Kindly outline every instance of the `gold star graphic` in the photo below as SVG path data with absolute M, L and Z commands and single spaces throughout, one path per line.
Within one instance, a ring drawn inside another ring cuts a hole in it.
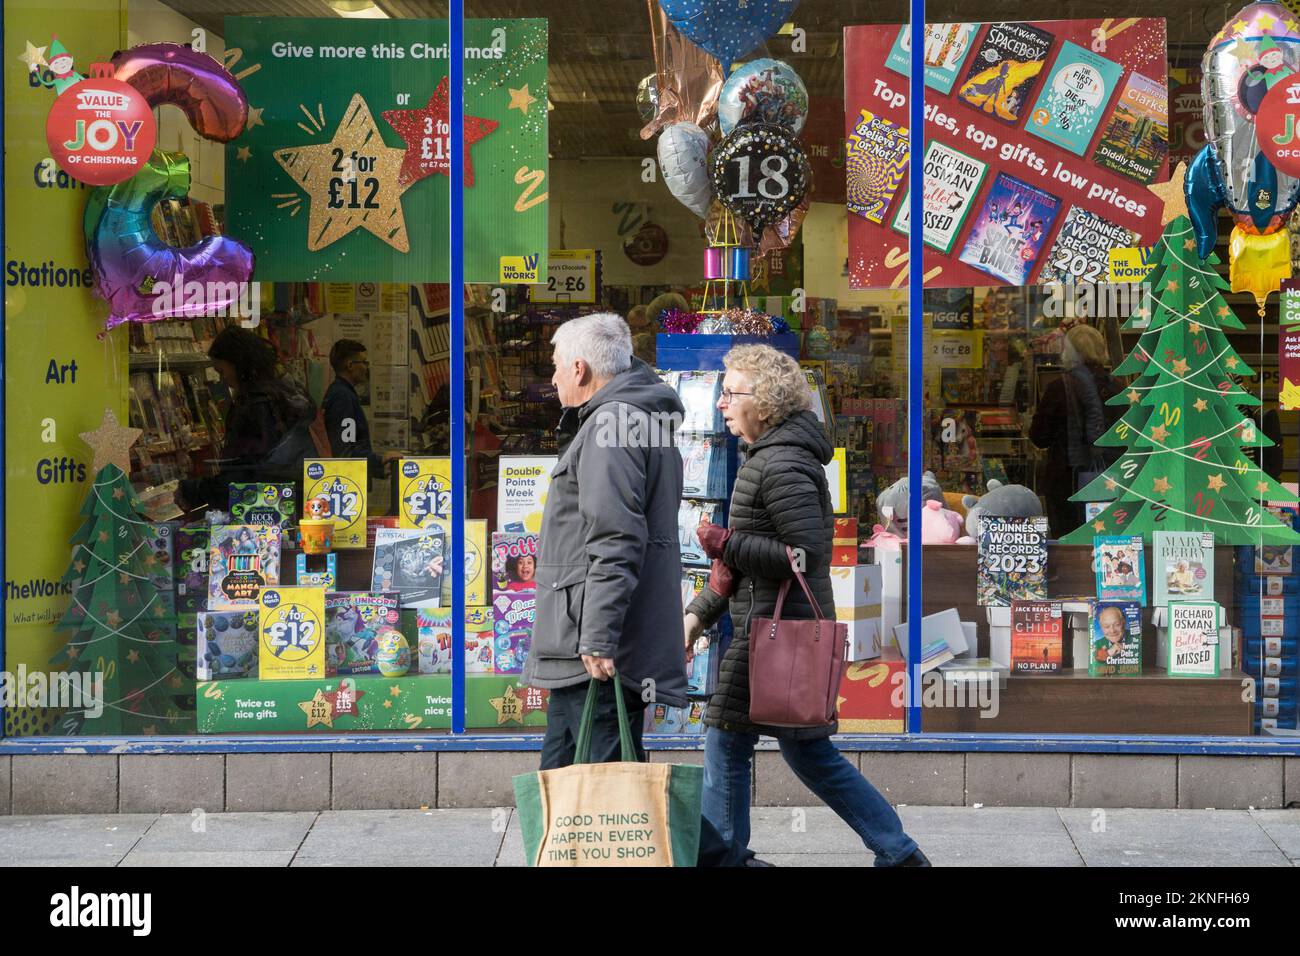
M 150 725 L 143 727 L 143 733 L 146 735 L 156 735 L 157 731 L 156 725 Z
M 1112 478 L 1107 478 L 1105 484 L 1107 490 L 1114 490 L 1118 487 L 1118 483 Z
M 363 97 L 355 94 L 329 143 L 276 150 L 274 157 L 280 165 L 308 195 L 310 202 L 307 242 L 308 251 L 320 251 L 359 228 L 364 228 L 399 252 L 409 252 L 410 244 L 400 198 L 406 189 L 399 184 L 398 178 L 406 151 L 386 146 Z M 360 161 L 351 181 L 334 170 L 335 150 L 342 150 L 342 156 L 368 160 L 370 168 L 362 170 Z
M 122 617 L 118 611 L 114 609 L 110 609 L 105 616 L 105 620 L 108 626 L 115 629 L 119 627 L 122 621 Z
M 400 691 L 400 687 L 397 685 L 391 685 L 389 692 L 391 697 L 399 697 L 401 692 Z
M 322 689 L 317 688 L 311 700 L 301 701 L 296 705 L 305 713 L 307 720 L 307 730 L 319 725 L 323 725 L 332 729 L 332 720 L 333 716 L 331 704 L 324 696 Z
M 1128 397 L 1131 404 L 1136 403 L 1140 400 L 1140 395 L 1135 389 L 1131 389 L 1128 393 Z
M 1163 205 L 1161 215 L 1161 225 L 1164 226 L 1178 218 L 1187 216 L 1188 212 L 1184 192 L 1184 183 L 1187 170 L 1186 162 L 1180 162 L 1174 171 L 1170 180 L 1165 183 L 1146 186 L 1148 189 L 1160 199 Z
M 122 427 L 112 409 L 105 409 L 102 423 L 96 430 L 78 434 L 90 446 L 94 454 L 92 468 L 96 473 L 109 464 L 115 465 L 124 473 L 130 473 L 130 448 L 139 438 L 142 433 L 141 429 Z
M 522 702 L 515 690 L 514 685 L 508 685 L 505 690 L 503 696 L 498 698 L 490 698 L 489 702 L 497 712 L 498 718 L 498 726 L 508 723 L 522 723 Z
M 121 487 L 114 489 L 112 496 L 115 500 L 120 500 L 125 497 L 125 493 Z
M 1217 309 L 1217 315 L 1221 317 L 1225 317 L 1231 314 L 1231 308 L 1226 304 Z
M 140 658 L 139 653 L 133 649 L 128 653 L 127 658 L 128 661 L 133 664 L 138 662 Z
M 1169 292 L 1176 292 L 1179 288 L 1179 284 L 1175 281 L 1171 280 L 1167 283 L 1166 290 Z
M 1208 403 L 1202 398 L 1193 403 L 1194 408 L 1199 412 L 1204 412 L 1208 406 Z
M 510 96 L 510 102 L 507 109 L 519 109 L 524 115 L 528 114 L 530 105 L 537 102 L 537 98 L 530 95 L 528 84 L 526 84 L 520 89 L 508 88 Z
M 1208 486 L 1211 490 L 1220 491 L 1227 485 L 1223 479 L 1221 473 L 1210 477 L 1208 481 Z
M 67 650 L 68 656 L 70 659 L 74 660 L 78 658 L 80 650 L 77 646 L 69 646 Z
M 29 73 L 35 73 L 39 72 L 40 67 L 48 65 L 44 56 L 47 47 L 37 47 L 25 40 L 26 50 L 18 58 L 27 64 Z
M 236 156 L 238 161 L 245 162 L 251 158 L 251 150 L 245 146 L 238 149 Z
M 262 116 L 264 108 L 254 108 L 250 106 L 248 110 L 248 116 L 245 129 L 248 130 L 260 125 L 265 125 Z
M 1258 25 L 1262 30 L 1267 31 L 1271 28 L 1273 24 L 1277 22 L 1278 19 L 1266 13 L 1262 13 L 1258 17 L 1256 21 Z
M 182 678 L 178 675 L 174 675 L 168 680 L 169 686 L 175 689 L 182 687 L 183 683 Z
M 1189 365 L 1184 358 L 1177 358 L 1171 365 L 1171 369 L 1174 374 L 1181 376 L 1185 376 L 1189 370 Z
M 383 702 L 383 707 L 390 709 L 392 708 L 393 704 L 392 700 L 386 698 Z
M 1282 22 L 1288 31 L 1295 32 L 1300 31 L 1300 23 L 1298 23 L 1293 19 L 1290 18 Z
M 165 616 L 165 607 L 161 604 L 154 604 L 154 617 L 161 617 Z
M 1161 494 L 1167 493 L 1171 488 L 1171 483 L 1164 477 L 1154 479 L 1153 484 L 1154 492 Z
M 1269 486 L 1267 482 L 1261 480 L 1256 483 L 1256 491 L 1260 494 L 1264 494 L 1268 492 Z
M 98 534 L 98 542 L 107 542 L 109 539 L 107 531 L 100 531 Z
M 73 566 L 77 573 L 81 573 L 85 572 L 86 564 L 79 560 L 75 562 L 74 561 Z
M 1150 437 L 1155 440 L 1162 442 L 1167 437 L 1168 432 L 1164 425 L 1158 425 L 1152 429 Z
M 1191 322 L 1188 327 L 1190 332 L 1193 336 L 1198 335 L 1202 331 L 1202 327 L 1197 322 Z
M 123 572 L 119 574 L 119 583 L 125 585 L 129 584 L 131 579 L 129 573 Z
M 1196 246 L 1195 238 L 1190 238 L 1184 241 L 1184 250 L 1189 251 L 1194 251 Z
M 153 553 L 149 553 L 144 556 L 143 562 L 145 565 L 151 567 L 157 563 L 157 558 Z
M 1230 357 L 1225 360 L 1225 366 L 1230 369 L 1235 369 L 1239 363 L 1236 357 Z
M 1095 531 L 1099 533 L 1105 531 L 1105 522 L 1101 520 L 1098 520 L 1093 523 L 1093 527 Z

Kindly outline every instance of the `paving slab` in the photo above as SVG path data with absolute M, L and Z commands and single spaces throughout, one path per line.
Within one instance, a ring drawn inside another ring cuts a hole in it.
M 158 818 L 153 814 L 79 814 L 59 816 L 40 815 L 0 817 L 0 865 L 11 866 L 38 865 L 116 865 L 137 843 Z
M 509 821 L 509 809 L 453 810 L 431 809 L 427 810 L 365 811 L 331 811 L 320 814 L 293 862 L 294 866 L 372 865 L 385 866 L 492 866 L 498 855 Z
M 163 814 L 136 847 L 137 852 L 152 854 L 255 853 L 268 852 L 292 854 L 298 850 L 317 817 L 315 812 L 225 812 L 200 814 L 189 813 Z
M 1248 811 L 1125 809 L 1098 811 L 1079 809 L 1060 809 L 1060 816 L 1088 866 L 1290 866 L 1290 861 Z
M 874 856 L 865 850 L 863 853 L 823 853 L 759 854 L 763 860 L 777 867 L 872 867 L 874 863 Z
M 906 830 L 919 841 L 919 834 L 943 836 L 960 833 L 998 835 L 1041 835 L 1064 834 L 1064 828 L 1055 808 L 1045 807 L 926 807 L 904 806 L 897 809 Z
M 141 852 L 136 848 L 119 865 L 123 867 L 228 867 L 247 868 L 252 867 L 281 868 L 288 867 L 295 854 L 291 851 L 243 852 Z
M 1263 810 L 1249 811 L 1252 818 L 1287 857 L 1293 861 L 1300 860 L 1300 810 L 1294 809 L 1285 810 Z
M 518 814 L 512 810 L 503 843 L 497 857 L 495 865 L 499 867 L 525 867 L 524 848 Z
M 754 807 L 751 812 L 751 849 L 765 858 L 773 854 L 851 854 L 870 853 L 858 835 L 830 808 L 823 806 L 810 807 Z

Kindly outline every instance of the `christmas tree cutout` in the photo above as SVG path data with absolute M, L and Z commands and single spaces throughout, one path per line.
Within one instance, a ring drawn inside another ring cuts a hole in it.
M 1218 544 L 1298 544 L 1300 535 L 1268 513 L 1263 502 L 1298 500 L 1250 459 L 1244 449 L 1274 445 L 1239 408 L 1260 405 L 1260 400 L 1242 389 L 1233 376 L 1253 376 L 1253 371 L 1232 348 L 1223 330 L 1244 328 L 1220 293 L 1229 286 L 1216 270 L 1217 255 L 1200 262 L 1182 194 L 1182 165 L 1171 182 L 1152 189 L 1165 200 L 1165 229 L 1156 246 L 1157 263 L 1147 279 L 1155 295 L 1153 312 L 1145 303 L 1132 314 L 1123 329 L 1136 332 L 1149 320 L 1135 348 L 1113 374 L 1138 376 L 1127 389 L 1107 402 L 1128 407 L 1122 418 L 1095 443 L 1100 446 L 1127 448 L 1127 453 L 1071 498 L 1075 501 L 1112 502 L 1098 517 L 1060 539 L 1067 544 L 1091 544 L 1094 535 L 1141 535 L 1151 544 L 1153 531 L 1212 531 Z
M 165 733 L 178 728 L 184 717 L 171 699 L 184 682 L 178 666 L 174 607 L 169 594 L 154 584 L 159 571 L 151 543 L 153 525 L 139 513 L 139 501 L 127 477 L 130 446 L 139 438 L 140 430 L 121 427 L 110 410 L 98 430 L 81 434 L 93 450 L 95 478 L 81 511 L 84 521 L 72 539 L 72 561 L 62 580 L 72 588 L 72 603 L 55 628 L 71 633 L 64 647 L 49 663 L 84 676 L 83 688 L 99 687 L 94 681 L 102 674 L 102 699 L 67 708 L 56 729 L 62 734 L 129 735 Z

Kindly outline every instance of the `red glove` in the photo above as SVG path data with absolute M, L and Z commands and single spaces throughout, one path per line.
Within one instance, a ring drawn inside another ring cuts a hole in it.
M 735 594 L 738 582 L 734 571 L 721 560 L 715 558 L 712 563 L 708 585 L 710 590 L 724 598 L 729 598 Z
M 723 528 L 715 525 L 707 519 L 703 519 L 697 529 L 697 536 L 706 555 L 712 559 L 722 559 L 726 544 L 732 533 L 731 529 Z

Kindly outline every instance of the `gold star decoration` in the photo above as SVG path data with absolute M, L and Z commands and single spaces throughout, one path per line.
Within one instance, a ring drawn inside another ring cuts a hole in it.
M 1185 198 L 1184 187 L 1187 166 L 1185 162 L 1180 162 L 1174 171 L 1170 180 L 1164 183 L 1146 186 L 1162 202 L 1161 225 L 1164 226 L 1178 218 L 1188 216 L 1188 211 Z
M 154 609 L 154 617 L 161 617 L 165 616 L 165 610 L 163 604 L 155 604 Z
M 139 652 L 133 649 L 127 655 L 127 661 L 133 664 L 138 663 L 140 657 Z
M 129 448 L 139 439 L 142 429 L 131 428 L 120 425 L 112 409 L 105 409 L 101 425 L 96 430 L 78 434 L 92 449 L 94 455 L 92 469 L 96 473 L 109 464 L 115 465 L 124 473 L 131 472 Z
M 1194 408 L 1199 412 L 1205 412 L 1209 404 L 1202 398 L 1193 403 Z
M 1177 292 L 1179 288 L 1179 284 L 1175 281 L 1171 280 L 1167 283 L 1166 290 L 1169 292 Z
M 1101 520 L 1097 520 L 1093 525 L 1095 531 L 1099 533 L 1105 531 L 1105 522 Z
M 1174 374 L 1181 376 L 1185 376 L 1189 370 L 1189 365 L 1184 358 L 1179 358 L 1171 363 L 1171 369 Z
M 281 149 L 273 153 L 277 162 L 307 194 L 310 202 L 307 242 L 308 251 L 320 251 L 359 228 L 364 228 L 399 252 L 409 252 L 410 244 L 400 198 L 405 189 L 397 182 L 406 151 L 386 146 L 364 98 L 356 93 L 350 102 L 330 143 Z M 336 150 L 342 150 L 343 156 L 369 160 L 370 169 L 356 168 L 352 181 L 346 181 L 333 170 Z M 358 206 L 349 206 L 355 186 Z M 331 194 L 336 204 L 330 208 Z
M 297 706 L 303 711 L 307 719 L 307 730 L 319 725 L 323 725 L 332 729 L 332 709 L 329 701 L 325 699 L 322 689 L 317 688 L 311 700 L 299 702 Z
M 1216 314 L 1220 317 L 1225 317 L 1231 315 L 1231 308 L 1225 304 L 1218 309 Z
M 76 645 L 72 645 L 67 648 L 67 652 L 69 659 L 75 660 L 79 657 L 80 650 Z
M 151 725 L 143 727 L 143 733 L 146 735 L 157 735 L 157 729 L 156 725 Z
M 1257 17 L 1256 22 L 1261 29 L 1267 32 L 1278 19 L 1266 13 L 1262 13 Z
M 496 711 L 498 716 L 498 726 L 508 723 L 522 723 L 522 703 L 513 685 L 508 685 L 502 697 L 489 699 L 489 702 Z
M 1224 364 L 1227 368 L 1231 369 L 1235 369 L 1239 363 L 1236 357 L 1233 356 L 1226 359 Z
M 392 699 L 385 699 L 383 702 L 383 708 L 391 709 L 393 705 Z
M 125 497 L 125 493 L 123 489 L 119 487 L 114 489 L 112 496 L 114 500 L 120 500 Z
M 248 161 L 251 157 L 251 150 L 246 146 L 238 148 L 236 155 L 237 160 L 244 162 Z
M 157 558 L 152 552 L 145 555 L 142 562 L 147 566 L 154 566 L 157 562 Z
M 1128 393 L 1128 397 L 1131 404 L 1136 403 L 1140 400 L 1140 395 L 1135 389 L 1131 389 Z
M 83 562 L 79 560 L 73 563 L 73 567 L 77 573 L 84 573 L 86 566 L 87 565 Z
M 1158 425 L 1152 429 L 1150 438 L 1162 442 L 1164 441 L 1168 434 L 1168 430 L 1162 425 Z
M 1256 483 L 1256 491 L 1260 494 L 1264 494 L 1268 492 L 1269 486 L 1267 482 L 1261 480 Z
M 248 116 L 245 129 L 248 130 L 260 125 L 265 125 L 262 116 L 264 108 L 254 108 L 250 106 L 248 110 Z
M 100 531 L 98 534 L 98 542 L 107 542 L 109 539 L 107 531 Z
M 1191 322 L 1188 327 L 1190 334 L 1194 336 L 1200 334 L 1202 328 L 1200 324 L 1195 322 Z
M 109 627 L 116 629 L 121 625 L 122 618 L 119 612 L 114 609 L 110 609 L 105 616 L 105 621 Z
M 1184 241 L 1184 250 L 1189 251 L 1194 251 L 1195 249 L 1196 243 L 1194 238 L 1190 238 Z
M 528 84 L 526 84 L 520 89 L 508 88 L 510 96 L 510 102 L 507 109 L 519 109 L 523 114 L 527 115 L 529 111 L 529 106 L 537 101 L 537 98 L 530 95 Z
M 400 691 L 400 687 L 397 685 L 391 685 L 389 692 L 391 697 L 399 697 L 401 692 Z
M 119 573 L 119 583 L 123 585 L 128 585 L 131 579 L 129 574 L 125 572 Z
M 48 65 L 44 56 L 47 47 L 37 47 L 25 40 L 26 50 L 18 58 L 27 64 L 29 73 L 37 73 L 41 67 Z
M 172 688 L 177 689 L 183 686 L 183 679 L 178 675 L 173 675 L 168 682 Z
M 1208 486 L 1211 490 L 1220 491 L 1226 486 L 1226 482 L 1222 478 L 1222 473 L 1210 476 L 1208 482 Z
M 1114 490 L 1118 487 L 1118 483 L 1112 478 L 1107 478 L 1105 484 L 1107 490 Z
M 1172 488 L 1171 484 L 1166 477 L 1163 477 L 1154 479 L 1153 484 L 1154 492 L 1161 494 L 1167 493 Z
M 1300 31 L 1300 23 L 1298 23 L 1293 19 L 1290 18 L 1282 22 L 1288 31 L 1295 32 Z

